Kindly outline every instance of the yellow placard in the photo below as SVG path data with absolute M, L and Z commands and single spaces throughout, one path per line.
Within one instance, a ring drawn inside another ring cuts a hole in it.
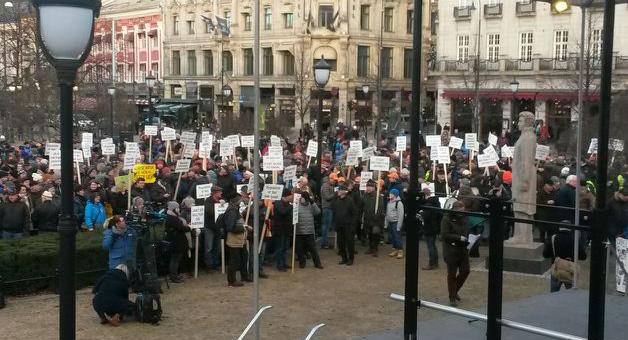
M 156 175 L 156 165 L 154 164 L 136 164 L 133 169 L 134 177 L 133 176 L 134 182 L 140 177 L 144 178 L 145 179 L 145 183 L 154 183 L 156 180 L 155 173 Z

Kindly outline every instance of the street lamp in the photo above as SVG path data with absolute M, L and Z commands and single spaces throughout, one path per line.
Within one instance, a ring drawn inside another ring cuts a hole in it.
M 510 82 L 510 87 L 512 92 L 515 93 L 517 92 L 520 84 L 516 79 L 512 79 L 514 80 Z
M 364 84 L 363 86 L 362 84 L 362 91 L 364 95 L 368 95 L 369 91 L 369 86 L 368 84 Z
M 107 91 L 110 96 L 110 135 L 113 139 L 114 129 L 114 98 L 116 91 L 116 89 L 113 85 L 109 87 Z
M 512 92 L 511 109 L 511 117 L 513 121 L 513 126 L 514 124 L 515 112 L 515 95 L 519 88 L 520 83 L 514 78 L 510 83 L 510 87 Z
M 148 74 L 145 78 L 145 82 L 147 86 L 148 90 L 148 94 L 149 116 L 149 120 L 148 125 L 152 124 L 154 119 L 153 114 L 152 95 L 152 91 L 154 87 L 156 82 L 156 78 L 150 74 Z M 161 121 L 160 119 L 159 126 L 160 131 L 161 129 Z
M 13 7 L 13 3 L 11 1 L 7 1 L 4 3 L 4 7 L 11 8 Z
M 317 159 L 319 163 L 319 171 L 321 175 L 323 174 L 322 167 L 322 121 L 323 99 L 323 89 L 326 85 L 328 81 L 330 76 L 331 68 L 329 64 L 325 61 L 324 55 L 321 55 L 321 59 L 315 64 L 313 68 L 314 76 L 315 83 L 319 90 L 318 93 L 318 102 L 317 125 L 317 137 L 318 141 L 317 154 Z
M 551 4 L 551 6 L 552 10 L 558 13 L 562 13 L 569 10 L 571 6 L 570 2 L 567 0 L 553 0 Z
M 32 0 L 37 14 L 37 37 L 43 53 L 56 70 L 60 92 L 61 175 L 61 215 L 59 221 L 59 269 L 58 289 L 60 298 L 59 309 L 59 338 L 65 340 L 75 340 L 76 314 L 76 289 L 75 280 L 76 232 L 78 226 L 74 217 L 73 186 L 73 88 L 77 71 L 89 54 L 93 39 L 94 18 L 99 15 L 101 4 L 100 0 Z

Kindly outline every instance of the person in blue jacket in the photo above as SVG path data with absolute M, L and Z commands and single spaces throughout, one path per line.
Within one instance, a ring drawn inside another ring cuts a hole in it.
M 94 227 L 102 227 L 106 219 L 106 214 L 104 206 L 101 201 L 101 196 L 98 194 L 96 194 L 89 199 L 85 208 L 85 213 L 84 217 L 85 223 L 89 231 L 94 231 Z
M 124 217 L 119 215 L 116 215 L 110 219 L 108 227 L 104 232 L 102 246 L 104 250 L 108 251 L 108 269 L 115 269 L 118 265 L 123 264 L 132 270 L 135 268 L 135 253 L 137 238 L 137 234 L 135 230 L 131 228 L 127 228 Z

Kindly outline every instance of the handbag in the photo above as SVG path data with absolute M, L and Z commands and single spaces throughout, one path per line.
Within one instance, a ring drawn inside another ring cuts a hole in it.
M 556 256 L 555 260 L 552 266 L 552 270 L 551 275 L 561 282 L 571 284 L 573 280 L 575 269 L 575 263 L 567 259 L 559 258 L 561 257 Z M 555 255 L 556 255 L 555 248 L 555 239 L 556 235 L 552 235 L 552 249 Z

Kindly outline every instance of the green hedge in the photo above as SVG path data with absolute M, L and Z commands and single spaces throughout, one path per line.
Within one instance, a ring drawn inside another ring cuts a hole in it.
M 55 233 L 42 233 L 42 234 L 18 240 L 0 240 L 0 272 L 3 282 L 8 282 L 0 287 L 5 294 L 28 294 L 47 289 L 55 289 L 56 279 L 49 279 L 29 280 L 44 277 L 55 277 L 58 264 L 59 235 Z M 81 272 L 103 270 L 107 268 L 107 253 L 102 248 L 102 232 L 83 232 L 76 235 L 76 272 Z M 94 273 L 77 275 L 77 289 L 93 284 L 101 272 Z M 11 284 L 10 281 L 21 281 Z

